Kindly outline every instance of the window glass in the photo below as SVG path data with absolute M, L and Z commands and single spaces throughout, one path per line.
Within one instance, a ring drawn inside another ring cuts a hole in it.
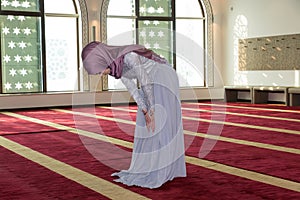
M 135 19 L 113 18 L 107 18 L 107 36 L 108 34 L 107 40 L 107 44 L 112 45 L 123 45 L 134 44 L 136 43 L 135 24 Z M 110 90 L 119 89 L 124 89 L 127 88 L 123 85 L 121 81 L 114 78 L 115 77 L 108 76 L 108 87 Z
M 134 4 L 134 0 L 124 0 L 124 4 L 120 4 L 118 0 L 111 0 L 108 7 L 107 30 L 107 34 L 108 44 L 121 45 L 126 44 L 137 43 L 145 46 L 168 60 L 171 64 L 175 66 L 180 79 L 180 87 L 194 87 L 205 86 L 205 57 L 204 53 L 205 27 L 205 21 L 204 14 L 199 0 L 189 0 L 189 3 L 185 0 L 175 0 L 174 8 L 172 8 L 172 0 L 136 0 L 138 8 L 136 9 L 139 13 L 135 13 Z M 108 77 L 108 89 L 122 89 L 123 86 L 119 88 L 114 82 L 113 78 Z M 130 30 L 134 30 L 134 23 L 137 24 L 136 34 L 137 38 L 135 42 L 135 34 L 124 34 Z M 131 18 L 132 22 L 127 23 L 123 16 L 136 16 L 136 19 Z M 193 47 L 188 45 L 183 41 L 186 39 L 193 43 Z M 173 10 L 172 9 L 176 10 L 176 14 L 175 19 L 171 18 Z M 176 27 L 176 36 L 173 32 L 173 27 Z M 109 41 L 114 37 L 120 40 Z M 123 33 L 123 38 L 117 35 Z M 177 34 L 181 36 L 178 39 Z
M 108 9 L 107 14 L 108 15 L 107 20 L 107 44 L 112 45 L 123 45 L 134 44 L 136 43 L 135 24 L 135 18 L 134 20 L 135 12 L 135 0 L 110 0 Z M 110 76 L 108 76 L 108 83 L 107 88 L 111 90 L 120 89 L 124 89 L 126 88 L 121 81 Z M 113 15 L 115 17 L 109 17 Z
M 77 34 L 73 34 L 77 32 L 76 18 L 68 17 L 46 17 L 45 25 L 46 39 L 46 53 L 47 57 L 46 61 L 47 86 L 47 91 L 61 91 L 78 90 L 78 82 L 77 53 Z
M 123 45 L 134 44 L 136 43 L 135 24 L 135 19 L 113 18 L 107 18 L 107 43 L 111 45 Z
M 108 12 L 107 10 L 107 15 L 120 16 L 134 16 L 135 14 L 135 5 L 134 1 L 136 0 L 110 0 L 109 3 Z
M 178 35 L 176 42 L 176 70 L 178 74 L 181 78 L 180 85 L 182 87 L 186 87 L 190 86 L 194 87 L 199 86 L 204 86 L 204 70 L 205 66 L 204 43 L 204 29 L 203 31 L 204 25 L 204 21 L 202 20 L 176 19 L 176 31 Z
M 37 92 L 42 91 L 42 80 L 41 57 L 41 52 L 40 17 L 11 16 L 10 14 L 9 16 L 0 16 L 1 40 L 1 52 L 2 60 L 1 58 L 2 74 L 2 87 L 3 93 Z
M 139 37 L 139 44 L 143 45 L 147 48 L 152 50 L 158 54 L 165 58 L 172 64 L 173 59 L 172 51 L 173 53 L 172 36 L 172 22 L 168 21 L 164 21 L 152 20 L 154 21 L 146 20 L 140 20 L 139 23 L 138 35 Z
M 57 13 L 72 14 L 76 14 L 76 12 L 74 4 L 72 0 L 44 0 L 44 3 L 45 13 Z
M 199 3 L 198 0 L 189 0 L 188 4 L 186 0 L 176 0 L 175 5 L 176 3 L 176 17 L 192 17 L 203 18 L 203 14 Z
M 116 79 L 113 77 L 108 76 L 108 89 L 111 90 L 125 90 L 126 88 L 126 86 L 122 83 L 120 79 Z
M 189 60 L 187 58 L 184 54 L 177 55 L 176 60 L 177 66 L 176 71 L 178 75 L 179 79 L 179 83 L 180 87 L 195 87 L 204 86 L 204 74 L 201 66 L 199 69 L 199 65 L 195 65 L 195 62 L 192 62 Z M 186 52 L 184 53 L 188 53 L 190 52 Z
M 172 15 L 171 0 L 139 0 L 139 15 L 142 16 L 147 16 L 164 17 L 171 17 Z
M 20 11 L 39 11 L 39 0 L 1 0 L 1 10 L 5 10 Z
M 65 91 L 78 90 L 79 86 L 78 63 L 79 65 L 78 50 L 78 16 L 74 16 L 76 13 L 75 5 L 73 0 L 45 0 L 44 3 L 46 12 L 54 14 L 45 17 L 45 22 L 41 22 L 41 17 L 36 17 L 43 15 L 39 10 L 38 0 L 1 0 L 1 10 L 15 11 L 13 15 L 6 15 L 1 12 L 0 18 L 1 50 L 1 71 L 2 93 L 9 93 L 41 92 L 52 91 Z M 45 38 L 46 49 L 45 56 L 42 56 L 43 49 L 42 46 L 42 38 Z M 42 32 L 41 23 L 45 23 L 45 32 Z M 31 13 L 27 15 L 24 11 L 30 11 Z M 46 82 L 47 89 L 42 84 Z M 46 64 L 42 59 L 46 57 Z M 17 14 L 22 12 L 23 16 Z

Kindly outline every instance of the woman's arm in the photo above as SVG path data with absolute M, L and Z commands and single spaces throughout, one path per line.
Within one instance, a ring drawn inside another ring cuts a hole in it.
M 145 68 L 145 65 L 147 65 L 147 63 L 143 62 L 142 57 L 135 53 L 129 53 L 125 58 L 127 63 L 132 66 L 132 68 L 134 71 L 138 81 L 142 90 L 147 108 L 147 110 L 153 109 L 154 105 L 154 98 L 153 85 L 153 81 L 148 74 Z
M 137 104 L 140 109 L 147 111 L 147 107 L 145 102 L 144 99 L 142 92 L 137 87 L 137 86 L 136 82 L 132 79 L 127 78 L 122 76 L 121 79 L 122 83 L 124 84 L 131 95 Z
M 143 65 L 144 65 L 143 61 L 142 61 L 140 56 L 139 56 L 135 53 L 130 53 L 125 56 L 125 63 L 130 66 L 129 68 L 134 71 L 130 71 L 126 73 L 134 73 L 141 87 L 141 91 L 136 93 L 137 89 L 136 83 L 132 80 L 123 77 L 123 82 L 126 86 L 135 100 L 138 105 L 142 110 L 145 116 L 146 121 L 148 129 L 151 128 L 153 132 L 155 127 L 154 120 L 154 99 L 153 86 L 153 82 L 147 73 Z
M 131 79 L 129 79 L 125 77 L 121 77 L 121 80 L 126 87 L 137 104 L 138 106 L 142 111 L 145 117 L 146 124 L 148 131 L 152 130 L 153 133 L 155 129 L 154 110 L 155 109 L 150 109 L 150 112 L 149 110 L 145 103 L 144 99 L 143 91 L 139 90 L 138 89 L 135 82 Z

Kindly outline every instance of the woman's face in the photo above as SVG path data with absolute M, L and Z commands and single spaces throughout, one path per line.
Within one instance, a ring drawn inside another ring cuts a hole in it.
M 101 74 L 102 75 L 109 75 L 110 73 L 110 68 L 106 68 Z

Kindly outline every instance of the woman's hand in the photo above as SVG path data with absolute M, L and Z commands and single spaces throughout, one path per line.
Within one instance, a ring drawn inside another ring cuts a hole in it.
M 145 116 L 146 125 L 148 130 L 149 131 L 150 131 L 154 132 L 155 130 L 155 124 L 154 111 L 150 110 L 149 112 L 143 110 L 143 112 Z

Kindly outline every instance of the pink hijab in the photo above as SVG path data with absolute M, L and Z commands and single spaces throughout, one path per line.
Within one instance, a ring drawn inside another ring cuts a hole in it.
M 107 45 L 103 43 L 94 41 L 85 46 L 82 51 L 82 55 L 83 65 L 89 74 L 100 74 L 108 67 L 110 67 L 111 71 L 110 75 L 115 77 L 117 79 L 121 77 L 123 68 L 124 58 L 125 55 L 130 52 L 134 52 L 140 55 L 156 61 L 162 63 L 167 63 L 167 61 L 156 54 L 152 51 L 147 49 L 143 46 L 139 45 L 112 46 Z

